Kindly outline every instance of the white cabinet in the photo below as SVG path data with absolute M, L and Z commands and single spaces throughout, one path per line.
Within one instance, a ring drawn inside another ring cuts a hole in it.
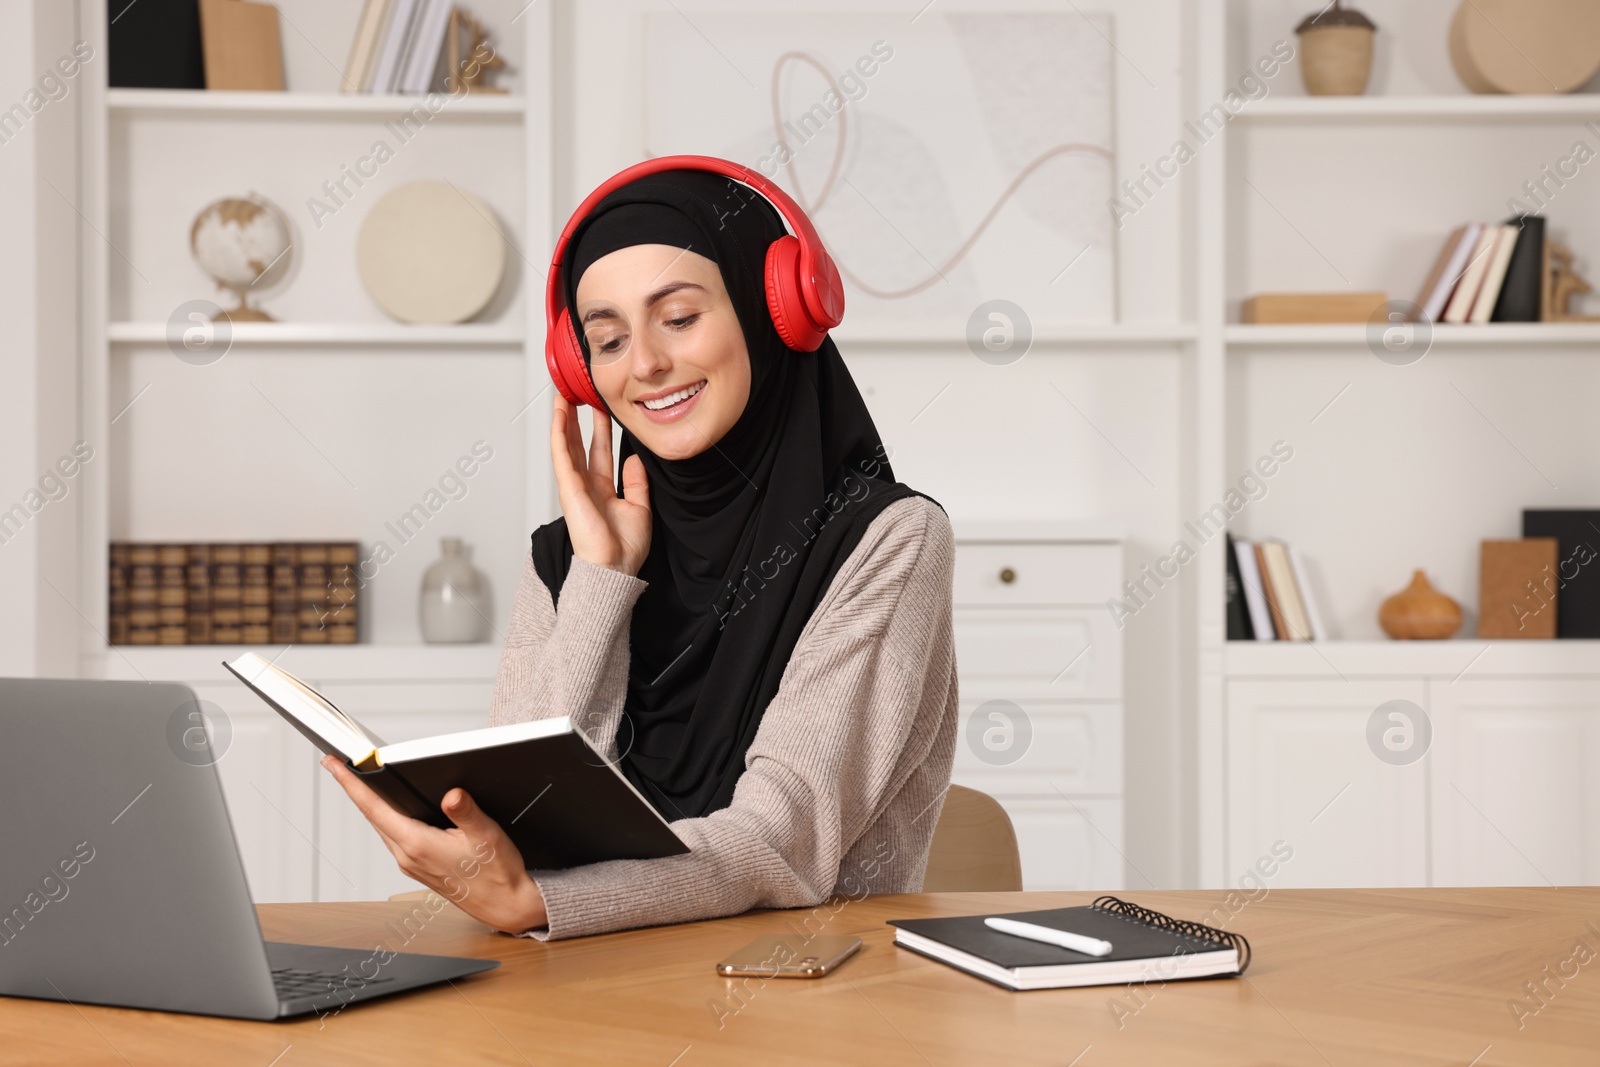
M 1007 811 L 1017 832 L 1025 889 L 1121 889 L 1123 881 L 1122 639 L 1105 605 L 1121 581 L 1121 546 L 1113 540 L 1074 540 L 1063 533 L 1034 528 L 1010 536 L 992 530 L 971 537 L 958 522 L 954 584 L 954 620 L 961 720 L 952 780 L 995 797 Z
M 1421 680 L 1378 681 L 1355 680 L 1333 684 L 1269 680 L 1231 682 L 1228 693 L 1226 758 L 1230 774 L 1226 872 L 1234 885 L 1280 842 L 1292 850 L 1292 858 L 1278 866 L 1270 887 L 1419 886 L 1427 884 L 1426 780 L 1423 760 L 1401 765 L 1380 760 L 1368 746 L 1368 721 L 1377 707 L 1396 698 L 1421 706 L 1427 698 Z
M 1345 676 L 1234 677 L 1227 683 L 1225 725 L 1225 873 L 1232 884 L 1279 840 L 1293 849 L 1293 859 L 1280 865 L 1271 886 L 1359 886 L 1600 885 L 1600 677 L 1564 676 L 1550 670 L 1552 657 L 1574 657 L 1574 665 L 1592 674 L 1595 667 L 1561 642 L 1506 642 L 1480 658 L 1500 673 L 1475 677 L 1464 669 L 1472 650 L 1450 663 L 1445 649 L 1420 650 L 1381 677 L 1356 675 L 1349 667 L 1359 654 L 1365 668 L 1406 654 L 1405 650 L 1329 650 Z M 1426 733 L 1426 750 L 1410 761 L 1385 757 L 1371 721 L 1377 708 L 1391 700 L 1408 700 Z M 1302 649 L 1282 657 L 1247 652 L 1254 669 L 1305 665 Z
M 312 773 L 325 773 L 315 764 L 315 753 L 302 736 L 238 682 L 191 683 L 211 732 L 215 764 L 252 896 L 258 902 L 313 900 L 314 827 L 312 808 Z
M 1434 878 L 1439 885 L 1600 885 L 1600 679 L 1497 680 L 1482 679 L 1432 685 L 1430 711 L 1434 726 L 1432 803 L 1434 826 Z

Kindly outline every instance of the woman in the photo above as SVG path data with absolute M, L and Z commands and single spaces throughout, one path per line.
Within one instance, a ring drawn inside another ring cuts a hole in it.
M 563 517 L 534 531 L 490 709 L 494 726 L 568 713 L 692 849 L 662 859 L 610 861 L 567 870 L 527 870 L 504 832 L 456 788 L 442 806 L 456 828 L 442 831 L 396 813 L 336 760 L 323 761 L 374 825 L 405 872 L 497 930 L 546 940 L 734 914 L 755 907 L 812 907 L 835 893 L 918 891 L 950 773 L 957 727 L 957 691 L 951 618 L 952 532 L 942 507 L 894 479 L 885 448 L 831 338 L 813 353 L 788 348 L 771 320 L 762 272 L 768 246 L 786 232 L 772 204 L 721 174 L 676 168 L 638 178 L 606 194 L 577 226 L 562 258 L 560 284 L 599 398 L 586 459 L 574 404 L 557 396 L 550 440 Z M 612 481 L 611 417 L 622 423 L 620 493 Z

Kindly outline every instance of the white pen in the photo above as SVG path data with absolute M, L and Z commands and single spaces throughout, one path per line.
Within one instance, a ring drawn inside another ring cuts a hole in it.
M 988 917 L 983 921 L 988 927 L 1007 934 L 1054 945 L 1097 957 L 1104 956 L 1113 951 L 1113 945 L 1108 941 L 1030 923 L 998 917 Z

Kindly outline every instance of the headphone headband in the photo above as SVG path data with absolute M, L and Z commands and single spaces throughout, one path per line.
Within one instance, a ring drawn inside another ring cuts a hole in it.
M 603 407 L 581 356 L 576 326 L 564 304 L 560 265 L 573 232 L 607 194 L 639 178 L 670 170 L 698 170 L 719 174 L 748 187 L 768 200 L 793 232 L 773 243 L 766 266 L 768 303 L 779 333 L 791 347 L 813 352 L 831 328 L 841 322 L 845 303 L 842 281 L 810 218 L 783 189 L 748 167 L 722 158 L 694 155 L 673 155 L 642 161 L 615 174 L 590 193 L 572 215 L 556 243 L 546 282 L 547 365 L 558 388 L 571 401 Z M 564 322 L 571 337 L 562 336 Z M 783 255 L 774 256 L 781 246 Z

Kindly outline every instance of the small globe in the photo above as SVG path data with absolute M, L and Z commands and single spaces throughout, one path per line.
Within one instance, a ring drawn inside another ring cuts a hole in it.
M 231 319 L 247 321 L 271 321 L 271 316 L 260 310 L 246 307 L 246 292 L 268 288 L 283 277 L 291 261 L 292 239 L 289 225 L 282 211 L 268 200 L 252 193 L 244 198 L 224 198 L 207 205 L 196 217 L 191 227 L 190 244 L 192 253 L 202 269 L 222 287 L 235 291 L 239 298 L 239 306 L 224 313 Z

